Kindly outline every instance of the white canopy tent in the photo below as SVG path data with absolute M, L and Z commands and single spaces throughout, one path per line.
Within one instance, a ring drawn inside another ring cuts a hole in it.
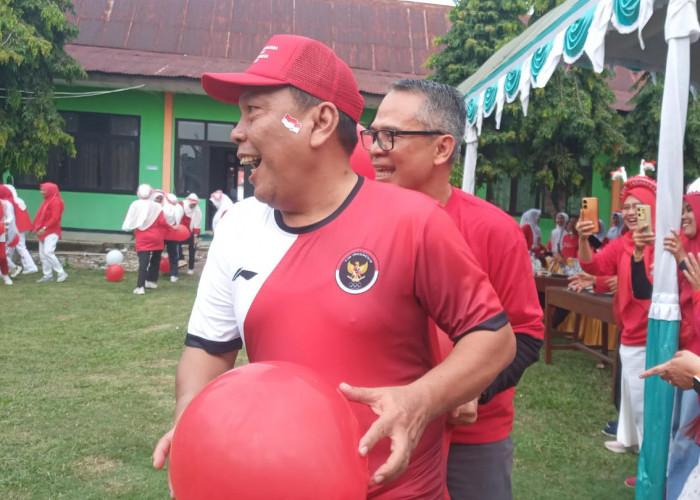
M 691 45 L 700 37 L 696 1 L 690 0 L 569 0 L 551 11 L 498 51 L 473 75 L 459 86 L 467 101 L 466 153 L 463 184 L 464 191 L 473 192 L 478 140 L 483 121 L 493 114 L 498 128 L 503 104 L 519 98 L 526 115 L 530 89 L 545 87 L 554 70 L 561 64 L 588 63 L 599 73 L 605 65 L 619 65 L 635 70 L 662 71 L 666 73 L 660 128 L 659 151 L 657 159 L 657 205 L 654 284 L 647 342 L 647 366 L 653 366 L 670 358 L 677 349 L 678 325 L 680 318 L 675 260 L 663 249 L 663 235 L 669 234 L 670 228 L 679 226 L 683 188 L 683 145 L 689 90 L 700 85 L 700 47 Z M 654 377 L 646 380 L 645 399 L 645 439 L 639 462 L 636 499 L 663 499 L 672 395 L 671 387 Z

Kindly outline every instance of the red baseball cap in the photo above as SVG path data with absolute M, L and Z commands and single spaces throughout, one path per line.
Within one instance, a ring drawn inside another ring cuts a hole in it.
M 204 73 L 201 78 L 203 88 L 211 97 L 224 102 L 237 104 L 243 86 L 272 86 L 291 85 L 324 101 L 330 102 L 358 123 L 364 106 L 364 99 L 360 94 L 352 70 L 327 45 L 315 40 L 297 35 L 274 35 L 267 43 L 260 53 L 244 73 Z

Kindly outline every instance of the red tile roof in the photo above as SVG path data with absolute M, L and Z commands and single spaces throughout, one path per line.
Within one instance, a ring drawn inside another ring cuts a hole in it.
M 198 79 L 204 71 L 243 71 L 271 35 L 277 33 L 299 34 L 317 39 L 332 47 L 353 69 L 361 91 L 370 94 L 384 94 L 387 84 L 399 78 L 423 76 L 429 72 L 422 66 L 428 56 L 439 49 L 432 44 L 432 39 L 447 32 L 450 26 L 446 16 L 450 9 L 446 6 L 387 0 L 73 0 L 75 14 L 67 17 L 79 27 L 79 36 L 66 49 L 89 72 L 135 76 Z

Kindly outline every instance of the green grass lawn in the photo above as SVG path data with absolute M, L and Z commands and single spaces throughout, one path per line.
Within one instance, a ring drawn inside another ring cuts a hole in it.
M 95 498 L 167 498 L 166 473 L 152 469 L 151 450 L 161 434 L 169 428 L 173 408 L 175 368 L 181 352 L 189 313 L 196 291 L 196 276 L 183 275 L 176 284 L 162 279 L 157 290 L 148 290 L 145 296 L 132 296 L 136 275 L 128 272 L 120 283 L 106 282 L 103 272 L 70 270 L 66 283 L 35 283 L 36 276 L 18 278 L 13 286 L 0 286 L 0 499 Z M 595 369 L 596 360 L 581 352 L 556 352 L 551 367 L 540 363 L 530 368 L 521 381 L 516 399 L 514 487 L 515 499 L 633 499 L 633 491 L 623 485 L 623 479 L 636 473 L 636 456 L 614 454 L 604 450 L 601 429 L 616 413 L 610 402 L 610 369 Z

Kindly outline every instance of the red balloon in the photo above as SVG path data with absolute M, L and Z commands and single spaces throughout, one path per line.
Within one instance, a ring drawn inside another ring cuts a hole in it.
M 185 226 L 181 224 L 177 224 L 175 229 L 169 229 L 164 236 L 163 235 L 164 240 L 175 241 L 179 241 L 179 242 L 187 240 L 191 234 L 189 229 Z
M 112 264 L 107 267 L 105 274 L 108 281 L 112 282 L 116 282 L 121 280 L 124 275 L 125 271 L 123 267 L 119 264 Z
M 161 273 L 169 273 L 170 271 L 170 263 L 168 258 L 161 258 L 159 266 L 159 269 Z
M 292 363 L 271 361 L 245 365 L 228 372 L 208 384 L 188 405 L 177 424 L 172 441 L 169 470 L 174 493 L 178 500 L 203 499 L 222 499 L 253 500 L 278 498 L 288 500 L 296 500 L 312 498 L 349 500 L 366 498 L 369 478 L 367 459 L 359 455 L 358 444 L 363 432 L 348 402 L 337 389 L 318 377 L 312 370 Z
M 350 163 L 354 172 L 369 179 L 375 179 L 375 171 L 370 158 L 369 152 L 362 146 L 360 132 L 365 129 L 362 125 L 357 124 L 358 142 L 350 158 Z

